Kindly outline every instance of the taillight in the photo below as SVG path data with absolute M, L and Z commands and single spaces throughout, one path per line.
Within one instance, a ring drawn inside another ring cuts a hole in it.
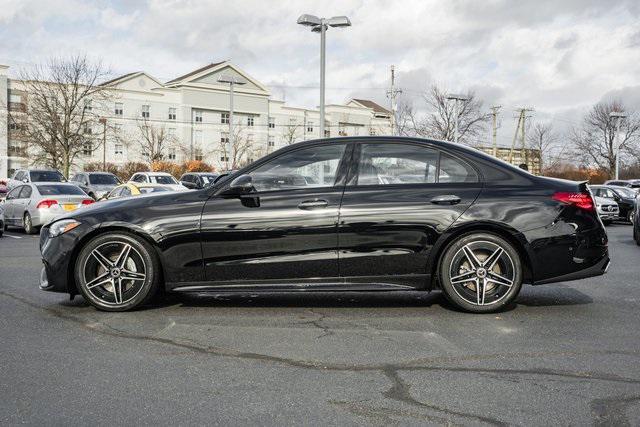
M 50 208 L 54 205 L 58 205 L 58 201 L 56 200 L 46 199 L 39 202 L 36 207 L 37 209 L 46 208 Z
M 586 193 L 556 192 L 553 196 L 553 200 L 572 205 L 576 206 L 578 208 L 590 211 L 594 211 L 595 208 L 593 200 L 590 194 Z
M 95 202 L 94 201 L 93 199 L 85 199 L 83 200 L 82 201 L 82 205 L 89 205 Z

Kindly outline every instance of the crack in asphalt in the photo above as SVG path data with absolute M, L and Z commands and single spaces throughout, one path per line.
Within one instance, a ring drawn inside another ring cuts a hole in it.
M 10 298 L 60 319 L 72 322 L 85 329 L 109 336 L 177 347 L 201 354 L 239 359 L 274 363 L 296 368 L 340 372 L 380 372 L 393 383 L 391 388 L 383 393 L 384 397 L 416 407 L 420 407 L 448 415 L 471 419 L 495 425 L 505 425 L 502 421 L 468 413 L 459 412 L 419 401 L 412 396 L 409 390 L 410 386 L 403 382 L 399 375 L 400 371 L 415 371 L 434 372 L 481 373 L 493 375 L 521 375 L 544 376 L 584 380 L 594 380 L 632 384 L 640 384 L 640 379 L 626 378 L 618 375 L 588 371 L 574 372 L 544 368 L 530 369 L 509 369 L 441 366 L 426 366 L 425 363 L 438 363 L 472 361 L 517 357 L 522 358 L 534 358 L 553 355 L 616 354 L 638 357 L 639 352 L 602 350 L 587 352 L 583 351 L 569 352 L 509 353 L 484 354 L 459 357 L 442 357 L 426 358 L 394 364 L 374 364 L 352 365 L 340 363 L 327 363 L 319 361 L 309 361 L 250 352 L 243 352 L 227 348 L 191 344 L 175 339 L 133 333 L 115 328 L 102 322 L 93 320 L 89 321 L 65 312 L 37 304 L 27 299 L 0 290 L 0 295 Z M 600 419 L 622 419 L 620 414 L 626 406 L 619 407 L 620 399 L 593 400 L 592 411 Z M 639 400 L 640 397 L 631 397 L 627 405 Z M 310 322 L 320 323 L 326 316 L 322 314 L 321 318 Z M 314 325 L 324 331 L 327 327 L 323 325 Z
M 332 331 L 330 327 L 323 324 L 323 323 L 327 316 L 326 314 L 315 311 L 312 309 L 307 310 L 314 315 L 319 317 L 317 319 L 306 321 L 301 322 L 297 322 L 297 324 L 302 325 L 312 325 L 317 328 L 323 331 L 321 335 L 317 336 L 316 339 L 320 339 L 329 336 L 334 335 L 334 331 Z

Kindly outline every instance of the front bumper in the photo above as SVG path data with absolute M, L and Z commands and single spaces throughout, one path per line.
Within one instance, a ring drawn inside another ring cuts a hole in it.
M 42 257 L 43 265 L 40 278 L 40 289 L 47 291 L 77 294 L 77 290 L 73 276 L 70 272 L 70 267 L 75 257 L 74 249 L 78 247 L 78 243 L 87 231 L 87 226 L 81 225 L 68 232 L 53 238 L 49 238 L 49 231 L 48 224 L 41 228 L 40 237 L 40 249 Z

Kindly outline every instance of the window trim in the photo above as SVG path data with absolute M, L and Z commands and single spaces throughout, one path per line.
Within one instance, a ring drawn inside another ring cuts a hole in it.
M 307 187 L 262 191 L 258 191 L 249 195 L 249 197 L 265 196 L 277 193 L 308 191 L 318 191 L 334 189 L 345 186 L 348 173 L 353 160 L 354 145 L 353 141 L 345 141 L 331 144 L 334 145 L 344 145 L 345 147 L 341 158 L 336 169 L 336 175 L 333 185 L 320 187 Z M 297 151 L 324 146 L 328 145 L 323 141 L 312 144 L 287 150 L 283 152 L 277 151 L 270 155 L 265 157 L 257 163 L 253 163 L 234 174 L 237 177 L 251 173 L 263 165 L 284 155 L 287 155 Z M 214 185 L 210 186 L 213 196 L 220 196 L 220 193 L 227 189 L 233 180 L 224 180 L 224 185 L 217 187 Z
M 352 161 L 353 167 L 350 168 L 346 183 L 346 186 L 350 189 L 362 188 L 371 189 L 398 188 L 410 188 L 423 187 L 428 188 L 448 186 L 454 187 L 462 185 L 482 185 L 484 181 L 483 177 L 478 168 L 469 161 L 459 155 L 448 150 L 444 147 L 439 146 L 429 143 L 424 143 L 417 141 L 391 140 L 376 140 L 372 141 L 356 141 Z M 408 145 L 413 145 L 418 147 L 431 149 L 438 151 L 438 157 L 436 165 L 436 180 L 432 183 L 405 183 L 383 184 L 367 184 L 363 185 L 357 184 L 361 155 L 362 146 L 366 144 L 385 144 Z M 452 182 L 440 183 L 440 164 L 443 153 L 448 155 L 470 167 L 476 173 L 477 179 L 475 182 Z

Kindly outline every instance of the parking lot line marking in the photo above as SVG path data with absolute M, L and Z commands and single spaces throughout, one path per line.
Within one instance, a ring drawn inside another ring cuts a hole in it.
M 4 236 L 16 239 L 21 239 L 23 238 L 19 236 L 15 236 L 11 235 L 5 233 Z

